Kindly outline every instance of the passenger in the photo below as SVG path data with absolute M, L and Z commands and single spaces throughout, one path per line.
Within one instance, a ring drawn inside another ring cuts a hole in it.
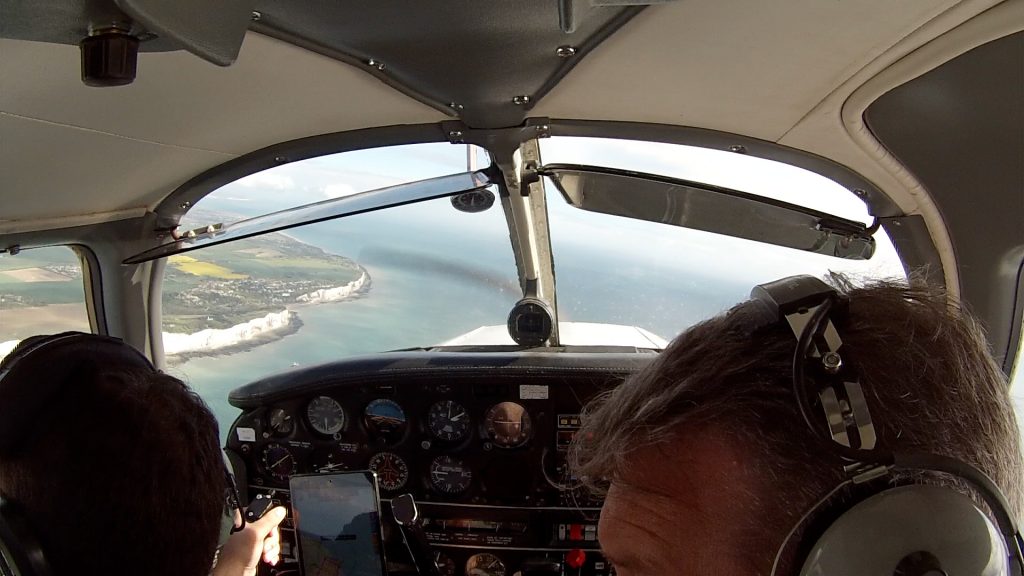
M 619 576 L 769 574 L 788 531 L 798 526 L 793 541 L 799 543 L 853 501 L 852 488 L 841 489 L 804 523 L 801 518 L 845 479 L 840 459 L 805 424 L 792 391 L 795 335 L 785 322 L 763 323 L 756 302 L 746 302 L 681 334 L 648 368 L 587 406 L 574 448 L 574 472 L 593 488 L 607 492 L 597 534 Z M 974 321 L 937 291 L 890 283 L 877 283 L 857 288 L 839 276 L 831 280 L 849 300 L 848 314 L 836 317 L 843 359 L 856 365 L 882 448 L 952 456 L 985 471 L 1004 492 L 1015 516 L 1020 517 L 1023 475 L 1018 435 L 1005 378 L 987 352 L 987 345 Z M 958 480 L 935 473 L 904 473 L 897 482 L 953 485 L 977 501 L 978 495 Z M 808 543 L 789 545 L 781 554 L 778 574 L 798 574 Z
M 216 420 L 204 402 L 181 381 L 154 370 L 145 358 L 119 341 L 98 336 L 65 334 L 54 337 L 36 337 L 26 340 L 0 363 L 0 492 L 6 502 L 17 507 L 41 548 L 55 576 L 82 574 L 170 576 L 205 576 L 211 573 L 225 510 L 227 478 L 219 442 Z M 218 576 L 254 575 L 260 559 L 276 564 L 279 552 L 278 524 L 284 517 L 284 509 L 279 507 L 226 540 L 213 573 Z

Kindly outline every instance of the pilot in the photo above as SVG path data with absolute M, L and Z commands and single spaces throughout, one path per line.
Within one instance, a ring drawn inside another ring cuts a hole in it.
M 837 458 L 828 434 L 807 425 L 794 394 L 795 329 L 776 316 L 765 320 L 765 306 L 754 298 L 681 334 L 644 370 L 588 406 L 574 446 L 573 465 L 577 476 L 606 495 L 598 529 L 600 544 L 620 576 L 798 574 L 821 532 L 871 490 L 920 484 L 950 487 L 980 502 L 980 495 L 961 480 L 940 472 L 891 469 L 872 482 L 866 473 L 861 484 L 850 480 L 849 461 Z M 1021 518 L 1023 473 L 1017 428 L 1005 378 L 988 353 L 983 335 L 973 320 L 938 291 L 883 281 L 857 288 L 841 277 L 832 277 L 840 309 L 831 316 L 842 342 L 840 352 L 862 385 L 880 449 L 945 455 L 984 471 L 1002 490 L 1011 515 Z M 859 529 L 855 537 L 879 549 L 888 546 L 885 521 Z M 965 574 L 928 568 L 900 572 L 893 561 L 882 574 Z M 943 522 L 926 510 L 921 514 L 923 522 Z M 932 562 L 931 553 L 906 558 Z M 910 538 L 906 531 L 897 531 L 891 539 Z M 842 574 L 871 574 L 852 567 Z M 847 558 L 849 566 L 872 558 Z M 952 534 L 952 523 L 937 528 Z M 839 574 L 834 568 L 812 573 Z
M 260 559 L 276 564 L 280 548 L 277 526 L 286 514 L 279 507 L 229 537 L 216 555 L 225 509 L 227 476 L 219 444 L 217 422 L 205 403 L 181 381 L 155 370 L 143 356 L 114 338 L 74 333 L 26 339 L 0 363 L 0 485 L 5 539 L 8 528 L 22 527 L 15 537 L 19 546 L 40 548 L 54 576 L 84 574 L 173 576 L 229 576 L 254 575 Z

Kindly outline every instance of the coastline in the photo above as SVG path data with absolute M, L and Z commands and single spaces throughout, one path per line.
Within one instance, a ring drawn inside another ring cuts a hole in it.
M 335 302 L 346 300 L 354 296 L 362 294 L 368 291 L 370 287 L 370 277 L 366 270 L 360 266 L 361 273 L 360 277 L 344 285 L 331 288 L 320 289 L 309 293 L 298 296 L 295 300 L 297 304 L 304 304 L 311 305 Z
M 176 365 L 186 363 L 190 358 L 218 356 L 251 350 L 261 345 L 273 342 L 298 332 L 303 325 L 300 313 L 305 308 L 350 300 L 364 296 L 372 288 L 372 277 L 363 266 L 356 264 L 361 274 L 358 278 L 340 286 L 319 289 L 296 297 L 281 310 L 222 329 L 206 329 L 193 333 L 162 332 L 165 358 L 168 364 Z M 0 359 L 5 356 L 26 336 L 42 333 L 56 333 L 72 329 L 89 332 L 88 321 L 84 316 L 84 307 L 79 304 L 53 304 L 31 308 L 3 309 L 5 323 L 17 329 L 9 333 L 8 340 L 0 341 Z
M 298 331 L 304 323 L 295 311 L 286 308 L 279 312 L 272 312 L 262 317 L 224 329 L 207 329 L 192 334 L 163 332 L 165 358 L 168 364 L 175 365 L 181 364 L 192 358 L 217 356 L 251 350 L 257 346 L 279 340 Z
M 251 350 L 261 345 L 276 341 L 299 331 L 303 324 L 299 311 L 307 307 L 346 301 L 362 296 L 371 289 L 372 280 L 365 268 L 359 266 L 361 273 L 360 277 L 341 286 L 321 289 L 296 297 L 295 302 L 282 310 L 223 329 L 206 329 L 192 334 L 163 332 L 165 357 L 168 364 L 177 365 L 187 362 L 190 358 L 203 357 L 212 357 Z

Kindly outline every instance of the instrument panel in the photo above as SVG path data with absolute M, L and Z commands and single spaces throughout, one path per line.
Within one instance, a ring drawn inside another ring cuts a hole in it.
M 651 354 L 480 353 L 416 352 L 384 354 L 287 372 L 240 388 L 231 393 L 230 402 L 244 411 L 233 424 L 226 447 L 246 502 L 262 492 L 288 504 L 288 478 L 295 473 L 374 470 L 381 493 L 384 548 L 390 574 L 416 574 L 400 535 L 390 516 L 389 500 L 396 495 L 410 493 L 419 505 L 426 535 L 442 575 L 505 576 L 537 574 L 608 576 L 615 571 L 598 553 L 597 522 L 602 502 L 577 486 L 566 465 L 567 450 L 580 423 L 579 414 L 589 398 L 617 384 L 652 358 Z M 284 525 L 285 560 L 274 570 L 264 566 L 262 574 L 299 574 L 289 519 Z

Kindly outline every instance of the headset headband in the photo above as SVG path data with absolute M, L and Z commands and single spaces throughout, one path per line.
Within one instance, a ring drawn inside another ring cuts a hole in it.
M 3 414 L 0 418 L 0 457 L 14 457 L 30 444 L 30 438 L 45 424 L 39 421 L 46 406 L 60 396 L 66 387 L 84 382 L 109 367 L 155 372 L 156 368 L 141 352 L 117 338 L 73 331 L 53 335 L 35 336 L 25 339 L 0 362 L 0 404 L 3 408 Z M 226 498 L 229 511 L 242 509 L 240 499 L 229 464 L 225 459 Z M 238 527 L 233 522 L 234 513 L 232 517 L 230 532 L 240 531 L 245 525 L 244 515 Z
M 831 438 L 830 447 L 850 463 L 891 464 L 892 455 L 875 449 L 877 436 L 862 387 L 848 358 L 844 358 L 841 353 L 843 342 L 830 314 L 833 310 L 846 305 L 833 288 L 816 278 L 808 276 L 796 276 L 757 286 L 751 291 L 751 297 L 765 305 L 776 322 L 784 318 L 797 340 L 793 366 L 793 391 L 805 422 L 819 438 L 821 425 L 814 423 L 812 397 L 816 397 L 824 413 L 827 432 Z M 807 383 L 807 373 L 809 366 L 814 374 L 813 386 Z
M 106 336 L 76 332 L 65 332 L 57 335 L 31 337 L 19 344 L 0 364 L 0 406 L 4 407 L 3 416 L 0 420 L 0 456 L 14 456 L 26 445 L 27 441 L 39 427 L 38 419 L 47 405 L 59 396 L 66 387 L 83 381 L 109 365 L 133 368 L 146 371 L 155 371 L 154 367 L 145 356 L 119 339 Z
M 976 489 L 994 514 L 1008 553 L 1011 573 L 1018 575 L 1024 573 L 1024 544 L 1008 503 L 996 484 L 983 472 L 970 464 L 953 458 L 928 454 L 896 454 L 876 447 L 877 436 L 863 389 L 849 361 L 840 354 L 843 343 L 832 317 L 833 310 L 845 309 L 847 302 L 831 287 L 817 278 L 801 274 L 757 286 L 751 292 L 751 299 L 759 305 L 766 319 L 774 323 L 786 321 L 797 341 L 793 359 L 793 392 L 803 418 L 815 437 L 820 438 L 847 463 L 843 468 L 848 478 L 840 487 L 853 483 L 858 484 L 888 475 L 894 469 L 939 471 L 964 479 Z M 826 425 L 815 424 L 811 396 L 816 396 Z M 819 502 L 805 515 L 805 519 L 826 503 L 827 498 Z M 795 530 L 795 526 L 783 544 L 783 550 Z M 829 436 L 827 441 L 822 433 L 826 428 Z

